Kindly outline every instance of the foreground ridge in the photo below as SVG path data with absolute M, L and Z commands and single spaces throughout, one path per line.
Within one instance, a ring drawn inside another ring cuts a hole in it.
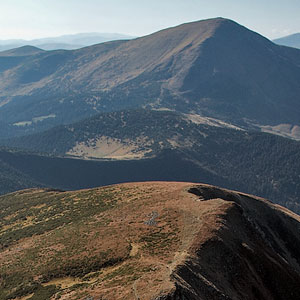
M 20 191 L 0 197 L 0 246 L 0 299 L 109 299 L 147 299 L 151 300 L 200 299 L 299 299 L 300 269 L 300 217 L 290 211 L 261 198 L 208 185 L 178 182 L 145 182 L 122 184 L 93 189 L 68 192 L 45 189 L 35 189 Z

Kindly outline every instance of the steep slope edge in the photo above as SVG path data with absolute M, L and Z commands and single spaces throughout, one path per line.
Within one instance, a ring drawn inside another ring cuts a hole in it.
M 244 194 L 221 190 L 211 186 L 200 185 L 188 190 L 199 196 L 199 201 L 223 201 L 224 212 L 218 216 L 217 225 L 214 237 L 204 241 L 203 236 L 205 229 L 200 229 L 191 249 L 191 257 L 172 275 L 177 286 L 176 291 L 164 299 L 276 299 L 298 299 L 300 295 L 299 289 L 300 271 L 300 260 L 299 217 L 277 206 L 270 205 L 267 201 Z

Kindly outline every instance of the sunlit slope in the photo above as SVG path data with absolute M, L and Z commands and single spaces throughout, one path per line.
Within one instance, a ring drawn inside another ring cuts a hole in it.
M 191 112 L 233 122 L 247 126 L 255 124 L 275 126 L 285 123 L 299 126 L 300 62 L 300 50 L 276 45 L 267 39 L 230 20 L 219 18 L 184 24 L 157 32 L 147 36 L 128 41 L 114 41 L 72 51 L 58 51 L 16 50 L 0 55 L 0 119 L 12 126 L 11 136 L 36 130 L 40 130 L 64 123 L 69 123 L 100 112 L 148 106 L 158 108 L 165 107 L 183 112 Z
M 299 299 L 300 268 L 299 237 L 299 217 L 262 199 L 239 193 L 199 184 L 167 182 L 145 182 L 124 184 L 74 192 L 63 192 L 51 190 L 27 190 L 0 197 L 1 217 L 1 249 L 0 256 L 1 266 L 0 299 L 56 299 L 60 294 L 61 299 L 139 299 L 177 299 L 181 297 L 189 299 L 271 299 Z

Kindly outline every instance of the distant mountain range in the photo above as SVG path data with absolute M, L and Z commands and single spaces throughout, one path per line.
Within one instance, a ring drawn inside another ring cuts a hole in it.
M 43 130 L 61 124 L 70 123 L 99 113 L 137 107 L 163 108 L 215 118 L 246 128 L 255 128 L 259 130 L 267 125 L 270 131 L 280 132 L 280 127 L 287 123 L 291 130 L 290 135 L 299 130 L 300 100 L 300 50 L 279 46 L 261 36 L 230 20 L 217 18 L 182 25 L 129 41 L 116 41 L 104 43 L 77 50 L 43 51 L 29 46 L 0 53 L 0 120 L 10 127 L 10 135 L 14 135 Z
M 273 42 L 279 45 L 289 46 L 290 47 L 299 48 L 300 50 L 300 33 L 297 33 L 290 35 L 273 40 Z
M 78 33 L 80 34 L 65 35 L 56 37 L 52 37 L 29 40 L 18 39 L 0 40 L 0 51 L 8 50 L 24 46 L 34 46 L 40 48 L 44 50 L 52 50 L 63 49 L 67 50 L 76 49 L 92 45 L 109 41 L 116 40 L 132 39 L 135 37 L 127 35 L 115 33 Z

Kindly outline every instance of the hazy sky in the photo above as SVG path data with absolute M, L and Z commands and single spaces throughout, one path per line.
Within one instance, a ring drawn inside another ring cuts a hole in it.
M 123 33 L 138 36 L 145 35 L 164 28 L 187 22 L 221 16 L 232 19 L 245 26 L 264 35 L 269 38 L 275 38 L 300 31 L 300 0 L 0 0 L 0 39 L 23 38 L 28 39 L 83 32 L 112 32 Z

